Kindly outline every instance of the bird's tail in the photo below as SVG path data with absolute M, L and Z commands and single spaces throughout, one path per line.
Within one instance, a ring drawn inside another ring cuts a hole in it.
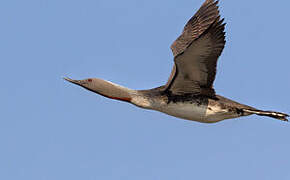
M 247 109 L 243 109 L 244 112 L 246 112 L 254 114 L 261 116 L 266 116 L 278 119 L 284 121 L 288 121 L 287 117 L 289 117 L 289 115 L 284 113 L 271 111 L 254 110 Z

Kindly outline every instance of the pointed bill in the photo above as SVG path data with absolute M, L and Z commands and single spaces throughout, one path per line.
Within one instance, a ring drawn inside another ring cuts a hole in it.
M 78 85 L 82 85 L 84 83 L 80 80 L 74 80 L 67 77 L 64 77 L 63 79 L 74 84 Z

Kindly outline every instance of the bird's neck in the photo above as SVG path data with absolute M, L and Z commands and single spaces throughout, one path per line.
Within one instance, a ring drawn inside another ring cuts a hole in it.
M 152 97 L 149 97 L 141 91 L 130 89 L 120 85 L 104 80 L 95 78 L 94 80 L 93 78 L 93 83 L 86 86 L 87 85 L 81 85 L 85 88 L 108 98 L 127 102 L 131 103 L 137 106 L 142 108 L 151 109 L 152 107 Z
M 108 81 L 100 79 L 96 79 L 94 82 L 94 86 L 91 88 L 88 89 L 90 90 L 108 98 L 119 100 L 127 102 L 131 102 L 136 91 Z

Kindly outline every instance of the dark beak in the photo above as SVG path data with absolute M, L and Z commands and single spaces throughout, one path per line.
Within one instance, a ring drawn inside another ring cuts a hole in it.
M 65 77 L 66 78 L 62 78 L 65 80 L 72 83 L 77 85 L 81 85 L 85 84 L 84 81 L 80 80 L 75 80 Z

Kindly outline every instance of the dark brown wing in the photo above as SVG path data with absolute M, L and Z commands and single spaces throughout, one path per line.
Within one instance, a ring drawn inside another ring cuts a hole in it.
M 189 21 L 186 25 L 183 32 L 179 38 L 172 44 L 171 48 L 173 52 L 175 64 L 170 77 L 166 85 L 166 90 L 170 91 L 174 94 L 184 94 L 188 93 L 195 94 L 201 94 L 209 96 L 216 96 L 212 85 L 215 78 L 217 60 L 223 50 L 225 43 L 225 37 L 223 20 L 220 20 L 217 1 L 210 0 L 206 0 L 198 11 Z

